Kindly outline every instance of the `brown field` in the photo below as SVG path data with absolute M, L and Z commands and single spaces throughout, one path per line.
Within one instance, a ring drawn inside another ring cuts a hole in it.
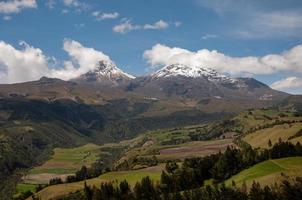
M 185 146 L 163 149 L 159 151 L 161 155 L 157 156 L 160 159 L 171 159 L 176 158 L 181 159 L 189 157 L 205 156 L 217 153 L 220 151 L 225 151 L 228 146 L 230 146 L 234 145 L 231 139 L 227 139 L 223 140 L 217 140 L 207 141 L 193 142 L 189 143 Z
M 57 178 L 62 178 L 60 179 L 65 180 L 67 176 L 72 175 L 74 174 L 62 174 L 46 173 L 42 173 L 40 174 L 32 174 L 26 175 L 22 177 L 23 182 L 25 182 L 29 184 L 43 184 L 48 183 L 50 179 Z

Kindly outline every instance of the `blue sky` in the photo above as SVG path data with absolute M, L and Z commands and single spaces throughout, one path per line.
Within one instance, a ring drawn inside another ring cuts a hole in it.
M 71 45 L 81 45 L 81 50 L 85 51 L 90 48 L 109 56 L 121 69 L 136 76 L 149 73 L 161 66 L 174 62 L 174 56 L 181 54 L 181 59 L 175 59 L 179 62 L 199 64 L 206 64 L 222 73 L 230 74 L 234 76 L 252 76 L 278 89 L 293 93 L 302 93 L 302 46 L 302 11 L 302 0 L 256 0 L 252 1 L 244 0 L 154 0 L 150 1 L 134 0 L 53 0 L 49 1 L 21 0 L 1 1 L 0 0 L 0 39 L 3 55 L 17 54 L 9 58 L 0 55 L 0 74 L 1 82 L 18 82 L 28 80 L 18 78 L 13 74 L 21 74 L 29 71 L 34 75 L 27 77 L 30 81 L 51 68 L 66 68 L 66 61 L 71 61 L 75 67 L 81 67 L 84 62 L 71 53 L 72 49 L 63 48 L 64 43 L 74 41 Z M 38 63 L 29 61 L 22 63 L 22 67 L 14 66 L 20 63 L 20 55 L 27 58 L 39 50 L 43 59 Z M 168 52 L 163 59 L 162 49 Z M 207 58 L 216 60 L 208 63 Z M 25 42 L 20 47 L 20 40 Z M 250 55 L 255 59 L 250 61 Z M 36 64 L 41 67 L 31 67 Z

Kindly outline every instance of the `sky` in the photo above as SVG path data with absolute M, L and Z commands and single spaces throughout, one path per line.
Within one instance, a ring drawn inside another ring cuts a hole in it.
M 55 77 L 67 80 L 74 78 L 95 68 L 98 60 L 108 60 L 113 62 L 122 70 L 135 76 L 140 76 L 151 73 L 163 66 L 176 63 L 212 68 L 221 73 L 235 77 L 252 77 L 267 84 L 275 89 L 295 94 L 302 94 L 302 0 L 155 0 L 149 1 L 133 0 L 5 0 L 0 0 L 0 83 L 12 83 L 36 80 L 43 76 Z

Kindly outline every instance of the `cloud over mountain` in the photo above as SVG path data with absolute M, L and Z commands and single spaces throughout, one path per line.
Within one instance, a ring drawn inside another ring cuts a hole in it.
M 293 89 L 300 88 L 302 87 L 302 78 L 296 77 L 290 77 L 274 82 L 271 86 L 271 87 L 277 90 Z
M 85 47 L 78 42 L 73 40 L 66 39 L 64 40 L 63 49 L 69 54 L 70 60 L 63 61 L 63 67 L 59 68 L 55 68 L 51 63 L 52 59 L 44 54 L 42 50 L 34 47 L 24 42 L 20 42 L 21 49 L 15 49 L 12 45 L 8 44 L 3 41 L 0 41 L 0 83 L 12 83 L 29 81 L 36 80 L 43 76 L 54 77 L 62 79 L 67 80 L 77 77 L 82 74 L 86 73 L 90 70 L 93 70 L 97 65 L 98 61 L 102 60 L 111 61 L 109 57 L 102 52 L 96 50 L 92 48 Z
M 192 66 L 196 66 L 209 67 L 214 69 L 222 73 L 226 73 L 234 75 L 263 75 L 272 74 L 283 71 L 298 72 L 302 73 L 302 56 L 302 45 L 298 45 L 287 51 L 285 51 L 279 54 L 270 54 L 260 57 L 253 56 L 241 57 L 234 57 L 226 55 L 215 50 L 202 49 L 195 52 L 186 49 L 175 47 L 169 47 L 165 45 L 160 44 L 156 44 L 152 49 L 145 51 L 143 56 L 152 67 L 174 64 L 177 63 Z

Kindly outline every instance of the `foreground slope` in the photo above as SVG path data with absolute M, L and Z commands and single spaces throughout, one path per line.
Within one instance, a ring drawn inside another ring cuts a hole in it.
M 226 185 L 231 186 L 233 181 L 240 188 L 244 182 L 249 188 L 254 182 L 259 182 L 262 186 L 267 185 L 272 185 L 276 183 L 280 183 L 282 180 L 292 178 L 290 177 L 302 176 L 302 157 L 290 157 L 288 158 L 276 159 L 265 161 L 249 168 L 232 177 L 226 181 Z

